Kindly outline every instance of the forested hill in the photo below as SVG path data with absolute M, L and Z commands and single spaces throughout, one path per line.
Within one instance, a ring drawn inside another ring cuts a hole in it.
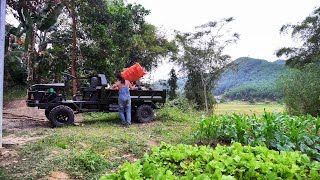
M 226 70 L 218 81 L 215 87 L 216 89 L 213 95 L 220 95 L 224 94 L 225 97 L 231 99 L 270 99 L 274 100 L 278 98 L 279 94 L 276 85 L 276 79 L 287 71 L 287 67 L 285 65 L 285 60 L 278 60 L 271 62 L 264 60 L 245 57 L 241 57 L 232 62 L 235 66 Z M 166 80 L 160 80 L 153 84 L 153 88 L 158 89 L 169 88 L 165 86 Z M 184 85 L 185 87 L 186 78 L 179 78 L 177 83 L 179 91 L 183 91 Z
M 237 58 L 233 63 L 237 65 L 233 69 L 229 68 L 222 74 L 221 78 L 217 83 L 215 93 L 216 95 L 220 95 L 230 90 L 239 86 L 252 86 L 261 85 L 266 86 L 273 85 L 274 87 L 275 82 L 278 77 L 286 72 L 285 61 L 283 60 L 279 60 L 272 62 L 260 59 L 257 59 L 246 57 Z

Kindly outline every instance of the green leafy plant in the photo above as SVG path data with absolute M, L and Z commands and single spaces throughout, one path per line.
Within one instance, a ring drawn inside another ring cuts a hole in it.
M 291 116 L 284 114 L 271 113 L 265 112 L 264 116 L 258 117 L 254 115 L 250 116 L 246 115 L 236 115 L 238 114 L 214 116 L 201 120 L 195 134 L 195 138 L 204 144 L 212 144 L 212 142 L 222 142 L 226 143 L 231 142 L 239 142 L 243 144 L 247 144 L 253 146 L 260 145 L 264 145 L 271 149 L 282 151 L 293 150 L 297 150 L 307 154 L 313 159 L 320 160 L 319 131 L 319 126 L 320 118 L 316 118 L 311 116 L 302 116 L 304 117 Z
M 118 172 L 100 178 L 101 180 L 112 179 L 281 179 L 316 179 L 320 178 L 319 169 L 320 171 L 320 163 L 317 161 L 311 161 L 307 155 L 292 151 L 288 152 L 270 150 L 265 147 L 257 146 L 258 147 L 243 146 L 239 143 L 233 143 L 230 147 L 218 145 L 215 149 L 205 146 L 192 146 L 180 144 L 174 146 L 162 143 L 159 147 L 153 147 L 151 155 L 145 154 L 144 159 L 131 164 L 125 162 Z

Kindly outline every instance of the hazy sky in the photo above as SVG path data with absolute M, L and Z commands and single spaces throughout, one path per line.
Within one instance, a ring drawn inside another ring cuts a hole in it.
M 178 30 L 184 32 L 192 31 L 195 26 L 203 24 L 209 21 L 216 20 L 223 18 L 234 17 L 235 19 L 231 26 L 234 31 L 240 33 L 240 39 L 237 44 L 231 45 L 226 49 L 226 53 L 232 56 L 232 59 L 245 56 L 273 61 L 278 59 L 274 54 L 277 49 L 286 46 L 293 46 L 299 44 L 291 39 L 289 35 L 280 35 L 279 30 L 283 24 L 300 22 L 312 12 L 316 6 L 320 6 L 320 0 L 196 0 L 126 0 L 130 3 L 137 3 L 141 4 L 147 9 L 151 10 L 151 14 L 145 18 L 150 23 L 155 25 L 168 35 L 172 34 L 173 30 Z M 152 75 L 154 79 L 166 78 L 172 66 L 170 63 L 164 63 L 157 69 L 153 70 Z
M 276 50 L 282 47 L 295 45 L 297 42 L 292 41 L 289 35 L 280 35 L 279 30 L 283 24 L 300 22 L 312 12 L 316 6 L 320 6 L 320 0 L 196 0 L 198 1 L 190 0 L 128 0 L 129 4 L 135 2 L 141 4 L 146 8 L 151 10 L 151 14 L 145 19 L 150 23 L 155 25 L 168 34 L 171 34 L 174 29 L 185 32 L 192 31 L 195 26 L 200 25 L 212 20 L 218 20 L 222 18 L 234 17 L 235 21 L 231 24 L 233 31 L 240 33 L 240 39 L 237 44 L 230 46 L 226 52 L 234 59 L 245 56 L 273 61 L 278 59 L 274 54 Z M 160 70 L 161 76 L 165 77 L 169 72 L 170 68 L 169 65 L 163 65 Z

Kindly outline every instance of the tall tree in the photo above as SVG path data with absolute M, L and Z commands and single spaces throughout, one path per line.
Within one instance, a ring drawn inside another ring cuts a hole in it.
M 230 56 L 224 54 L 225 48 L 232 43 L 236 43 L 239 38 L 239 34 L 231 31 L 227 25 L 233 21 L 233 18 L 228 18 L 217 21 L 212 21 L 195 28 L 195 32 L 185 33 L 177 32 L 176 39 L 182 51 L 182 55 L 178 58 L 178 62 L 180 63 L 187 74 L 188 78 L 185 88 L 187 97 L 191 100 L 195 101 L 200 108 L 205 107 L 206 111 L 209 111 L 210 102 L 209 102 L 214 83 L 218 78 L 224 69 L 231 61 Z M 199 92 L 201 92 L 203 96 L 199 96 Z
M 6 39 L 5 46 L 4 67 L 4 87 L 5 89 L 11 86 L 20 85 L 25 85 L 26 83 L 26 74 L 27 76 L 25 64 L 23 62 L 22 58 L 24 53 L 23 49 L 23 43 L 19 41 L 21 39 L 17 38 L 13 35 L 11 35 L 16 33 L 16 28 L 15 28 L 9 24 L 6 24 Z
M 176 92 L 177 86 L 177 79 L 178 79 L 174 68 L 172 68 L 169 74 L 170 77 L 168 81 L 169 89 L 169 93 L 168 91 L 169 96 L 169 100 L 172 100 L 176 98 L 177 96 Z
M 76 2 L 73 0 L 62 0 L 63 3 L 67 9 L 71 18 L 72 22 L 72 44 L 71 63 L 71 73 L 74 77 L 78 76 L 76 74 L 76 70 L 77 52 L 77 21 L 76 6 Z M 73 94 L 74 96 L 77 92 L 77 78 L 73 79 Z
M 284 98 L 283 98 L 286 104 L 288 112 L 294 114 L 310 114 L 318 117 L 320 113 L 320 108 L 319 91 L 320 87 L 318 81 L 320 73 L 319 69 L 320 59 L 320 7 L 317 7 L 311 14 L 304 19 L 301 23 L 284 25 L 280 30 L 281 33 L 288 33 L 291 29 L 291 37 L 303 42 L 302 47 L 285 47 L 278 50 L 276 54 L 279 57 L 284 55 L 284 56 L 288 57 L 286 64 L 295 68 L 290 70 L 288 74 L 285 75 L 280 84 L 280 90 L 283 94 Z
M 151 12 L 140 5 L 134 4 L 126 4 L 121 0 L 102 1 L 100 5 L 92 4 L 88 1 L 81 0 L 79 6 L 80 27 L 83 31 L 84 34 L 82 43 L 80 45 L 84 68 L 83 71 L 90 74 L 97 73 L 104 73 L 112 77 L 113 77 L 115 72 L 134 64 L 134 63 L 139 62 L 146 70 L 150 70 L 152 66 L 156 66 L 158 61 L 162 58 L 169 56 L 177 51 L 174 42 L 170 42 L 162 36 L 160 35 L 155 26 L 152 25 L 145 22 L 145 17 Z
M 293 67 L 300 67 L 306 64 L 314 62 L 320 62 L 320 7 L 318 7 L 308 16 L 300 23 L 283 25 L 279 32 L 284 33 L 288 33 L 289 30 L 291 30 L 291 37 L 303 42 L 303 45 L 300 47 L 283 47 L 276 52 L 277 57 L 285 56 L 289 58 L 286 62 L 289 65 Z
M 28 74 L 28 81 L 32 82 L 38 79 L 35 72 L 38 67 L 37 66 L 39 58 L 39 53 L 46 49 L 47 45 L 47 37 L 49 33 L 53 31 L 52 27 L 56 24 L 58 18 L 61 13 L 63 6 L 60 0 L 35 0 L 31 1 L 25 0 L 8 0 L 8 4 L 11 9 L 14 16 L 18 19 L 20 23 L 16 30 L 15 36 L 20 37 L 23 35 L 25 36 L 24 42 L 25 46 L 25 50 L 27 53 L 26 58 Z
M 15 34 L 18 37 L 25 37 L 25 51 L 29 51 L 28 60 L 29 79 L 40 82 L 47 82 L 53 78 L 56 80 L 60 79 L 59 73 L 77 65 L 77 76 L 92 75 L 99 73 L 105 73 L 109 78 L 114 76 L 114 73 L 137 62 L 148 70 L 157 65 L 158 61 L 165 57 L 169 57 L 178 51 L 174 41 L 170 42 L 158 31 L 156 27 L 145 22 L 145 17 L 151 12 L 138 4 L 128 4 L 121 0 L 97 0 L 93 1 L 83 0 L 37 0 L 33 1 L 21 0 L 8 0 L 9 4 L 17 19 L 21 21 L 21 28 L 18 27 Z M 72 22 L 72 2 L 75 3 L 75 17 Z M 34 48 L 30 48 L 30 40 L 32 36 L 34 39 Z M 48 29 L 41 26 L 46 23 Z M 52 46 L 46 46 L 49 42 Z M 32 25 L 34 29 L 30 28 Z

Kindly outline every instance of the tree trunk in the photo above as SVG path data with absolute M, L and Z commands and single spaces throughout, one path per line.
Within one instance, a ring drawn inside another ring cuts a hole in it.
M 72 59 L 71 68 L 71 72 L 74 77 L 76 77 L 76 42 L 76 23 L 75 6 L 75 2 L 73 1 L 71 1 L 71 8 L 72 26 L 72 35 L 73 33 L 72 42 Z M 73 94 L 74 96 L 77 92 L 77 79 L 73 79 Z
M 203 85 L 203 89 L 204 93 L 205 101 L 206 112 L 209 113 L 208 103 L 206 91 L 206 86 L 203 74 L 201 73 L 200 72 L 202 84 Z
M 205 102 L 206 110 L 207 114 L 209 111 L 208 107 L 208 103 L 206 91 L 206 87 L 204 84 L 204 92 Z
M 32 24 L 31 31 L 31 41 L 29 46 L 28 47 L 27 64 L 27 72 L 28 74 L 27 81 L 31 83 L 34 83 L 35 77 L 34 70 L 33 61 L 35 57 L 35 48 L 36 34 L 37 30 L 36 29 L 36 25 L 34 24 Z

